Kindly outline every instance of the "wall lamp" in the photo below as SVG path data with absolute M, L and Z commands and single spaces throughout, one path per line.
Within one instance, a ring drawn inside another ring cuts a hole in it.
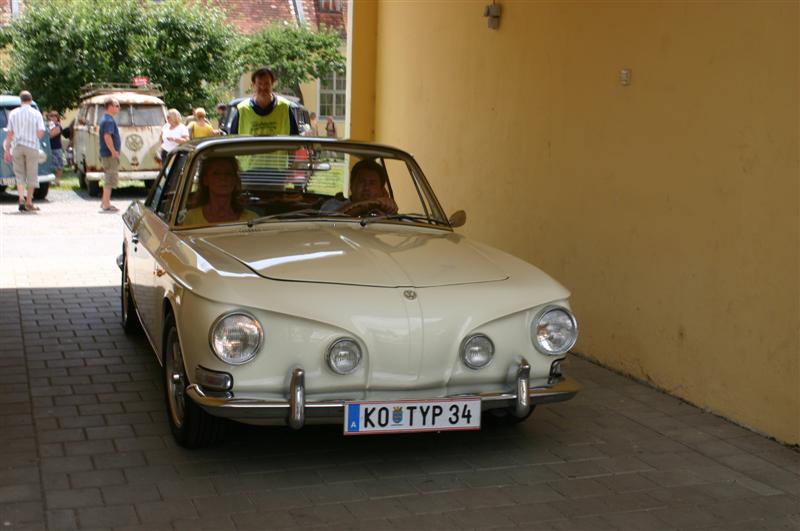
M 491 29 L 498 29 L 500 20 L 501 12 L 501 5 L 497 4 L 493 0 L 493 3 L 484 7 L 484 12 L 483 16 L 488 18 L 488 27 Z

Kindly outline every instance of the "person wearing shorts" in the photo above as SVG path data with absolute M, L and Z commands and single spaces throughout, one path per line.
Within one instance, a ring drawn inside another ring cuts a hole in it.
M 116 98 L 110 97 L 104 101 L 105 112 L 99 124 L 99 150 L 104 170 L 104 183 L 101 202 L 101 212 L 108 213 L 118 212 L 118 209 L 110 203 L 112 189 L 118 186 L 119 174 L 119 158 L 121 146 L 121 138 L 114 117 L 120 110 L 120 104 Z
M 33 100 L 30 92 L 23 90 L 20 94 L 21 106 L 11 111 L 8 118 L 7 133 L 4 142 L 4 160 L 8 163 L 13 161 L 13 166 L 18 192 L 20 212 L 30 212 L 40 210 L 32 204 L 34 188 L 38 187 L 39 141 L 45 134 L 44 122 L 41 114 L 32 106 Z

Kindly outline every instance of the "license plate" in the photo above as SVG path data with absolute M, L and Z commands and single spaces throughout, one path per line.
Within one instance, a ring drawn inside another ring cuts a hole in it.
M 459 399 L 441 399 L 414 401 L 408 400 L 389 402 L 349 402 L 345 404 L 344 435 L 359 435 L 385 433 L 463 430 L 480 430 L 481 404 L 480 397 Z

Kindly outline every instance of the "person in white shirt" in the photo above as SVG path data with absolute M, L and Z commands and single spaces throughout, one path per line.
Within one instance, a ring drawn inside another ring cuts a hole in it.
M 4 143 L 4 160 L 8 163 L 13 160 L 13 166 L 19 197 L 19 212 L 30 212 L 40 210 L 32 204 L 33 196 L 33 190 L 38 187 L 39 143 L 45 133 L 45 127 L 41 113 L 32 106 L 33 100 L 30 92 L 23 90 L 20 94 L 21 106 L 11 111 L 8 118 L 7 133 Z
M 162 165 L 166 163 L 167 154 L 177 147 L 179 144 L 189 140 L 190 136 L 189 131 L 186 125 L 182 123 L 181 115 L 177 109 L 172 108 L 167 111 L 167 123 L 162 127 L 161 138 L 162 142 L 161 146 L 161 161 Z

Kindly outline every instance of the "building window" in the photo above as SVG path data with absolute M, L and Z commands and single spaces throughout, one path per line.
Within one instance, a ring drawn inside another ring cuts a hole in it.
M 323 12 L 342 13 L 342 0 L 319 0 L 319 11 Z
M 346 74 L 343 72 L 330 74 L 320 79 L 320 102 L 319 113 L 320 117 L 327 116 L 331 116 L 335 119 L 344 119 L 346 110 Z

